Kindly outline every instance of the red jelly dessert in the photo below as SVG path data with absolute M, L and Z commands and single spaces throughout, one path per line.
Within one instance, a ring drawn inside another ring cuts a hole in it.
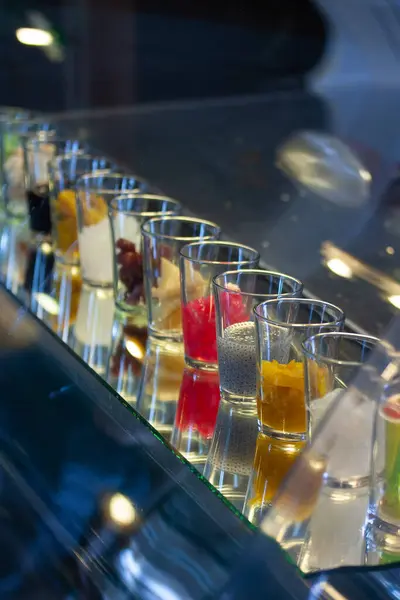
M 195 360 L 213 363 L 217 362 L 216 318 L 214 299 L 211 295 L 190 301 L 183 308 L 182 314 L 183 334 L 186 355 Z M 243 302 L 240 294 L 226 293 L 220 295 L 220 298 L 224 305 L 223 309 L 225 314 L 225 324 L 230 325 L 249 320 L 249 314 Z
M 175 426 L 181 430 L 186 430 L 190 429 L 196 431 L 205 438 L 211 438 L 213 434 L 217 417 L 220 398 L 219 382 L 218 373 L 186 368 L 184 371 L 181 385 L 179 398 L 175 420 Z

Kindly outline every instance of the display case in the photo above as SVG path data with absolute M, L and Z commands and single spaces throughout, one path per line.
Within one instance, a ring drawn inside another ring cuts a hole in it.
M 396 597 L 399 571 L 395 565 L 376 570 L 364 566 L 340 571 L 340 564 L 367 563 L 362 517 L 366 496 L 357 492 L 335 497 L 328 527 L 324 510 L 317 516 L 313 542 L 302 540 L 316 571 L 306 578 L 277 544 L 251 524 L 263 469 L 270 469 L 267 497 L 271 499 L 302 447 L 289 455 L 278 443 L 264 446 L 257 441 L 257 416 L 254 407 L 233 405 L 220 399 L 218 373 L 208 371 L 195 375 L 186 368 L 182 344 L 149 338 L 146 327 L 116 309 L 113 288 L 83 284 L 79 264 L 66 265 L 55 257 L 50 239 L 33 239 L 26 220 L 5 215 L 1 221 L 0 255 L 1 293 L 0 336 L 3 427 L 2 443 L 4 520 L 2 546 L 7 549 L 2 580 L 2 597 L 101 598 L 294 598 L 360 598 Z M 339 146 L 326 117 L 327 103 L 300 91 L 263 98 L 53 116 L 54 125 L 116 163 L 120 169 L 144 179 L 151 189 L 181 200 L 185 214 L 211 218 L 223 226 L 223 237 L 250 244 L 261 252 L 261 264 L 302 278 L 306 296 L 321 297 L 345 308 L 347 330 L 383 335 L 396 311 L 397 284 L 394 278 L 393 256 L 398 251 L 397 204 L 390 182 L 393 168 L 374 171 L 375 154 L 352 153 L 351 146 Z M 331 184 L 323 188 L 318 168 Z M 372 188 L 364 171 L 374 173 Z M 302 181 L 302 174 L 310 167 L 309 180 Z M 167 142 L 174 136 L 174 153 Z M 327 131 L 309 133 L 310 128 Z

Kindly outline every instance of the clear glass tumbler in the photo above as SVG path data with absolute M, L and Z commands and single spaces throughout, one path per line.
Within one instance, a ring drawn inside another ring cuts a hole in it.
M 115 168 L 114 164 L 104 157 L 77 152 L 56 156 L 49 164 L 50 207 L 53 243 L 56 259 L 66 264 L 79 264 L 79 252 L 77 236 L 77 219 L 76 196 L 75 188 L 77 180 L 85 174 L 94 173 L 99 170 L 103 172 L 111 172 Z
M 306 405 L 308 413 L 309 433 L 312 435 L 328 408 L 339 396 L 342 390 L 347 388 L 354 380 L 360 367 L 371 358 L 371 353 L 376 347 L 380 340 L 372 336 L 341 332 L 331 332 L 318 334 L 307 339 L 302 344 L 303 351 L 305 358 L 305 375 Z M 365 431 L 371 428 L 374 417 L 375 407 L 371 402 L 364 411 L 359 425 L 351 439 L 342 441 L 341 452 L 332 457 L 327 474 L 327 481 L 334 487 L 346 487 L 353 488 L 368 485 L 370 457 L 369 455 L 370 441 L 365 435 Z
M 374 442 L 371 455 L 372 468 L 369 512 L 370 516 L 370 523 L 369 534 L 376 549 L 388 553 L 395 553 L 400 554 L 400 421 L 400 364 L 399 357 L 397 357 L 397 376 L 385 386 L 383 393 L 380 399 L 374 426 Z M 391 562 L 380 559 L 379 563 Z
M 341 390 L 347 388 L 354 378 L 359 368 L 370 358 L 370 354 L 380 341 L 377 337 L 345 332 L 330 332 L 314 335 L 303 341 L 302 346 L 306 364 L 305 377 L 306 391 L 311 431 L 315 428 L 331 403 Z
M 180 249 L 187 244 L 202 240 L 215 240 L 219 238 L 221 231 L 220 227 L 214 223 L 195 218 L 180 216 L 162 217 L 149 220 L 142 226 L 145 293 L 148 312 L 149 334 L 161 340 L 182 342 L 181 289 L 179 266 Z
M 41 129 L 47 130 L 50 126 L 42 123 L 34 125 L 30 119 L 32 115 L 25 110 L 0 108 L 0 195 L 2 196 L 6 212 L 9 217 L 25 218 L 27 214 L 27 207 L 25 189 L 25 182 L 23 152 L 21 136 L 29 133 L 34 136 Z
M 117 308 L 125 313 L 135 315 L 146 323 L 147 319 L 145 300 L 141 235 L 141 226 L 150 219 L 164 215 L 169 216 L 178 215 L 181 211 L 181 206 L 179 202 L 165 196 L 134 194 L 119 196 L 111 200 L 109 207 L 109 214 L 114 252 L 114 280 L 115 300 Z
M 181 275 L 183 337 L 186 363 L 194 368 L 217 369 L 218 365 L 217 350 L 215 301 L 212 292 L 212 282 L 214 277 L 229 269 L 255 269 L 258 265 L 260 255 L 255 249 L 235 243 L 220 241 L 191 243 L 181 249 L 180 267 Z M 232 302 L 229 318 L 231 324 L 243 322 L 249 318 L 248 308 L 240 302 Z
M 113 261 L 114 251 L 111 236 L 111 230 L 108 213 L 111 200 L 117 196 L 124 194 L 132 194 L 133 191 L 146 192 L 148 187 L 147 183 L 136 178 L 136 176 L 98 171 L 96 173 L 86 174 L 79 179 L 76 184 L 76 199 L 79 249 L 82 278 L 85 283 L 97 287 L 113 287 Z
M 342 330 L 344 322 L 344 313 L 340 308 L 322 301 L 310 299 L 285 299 L 267 300 L 255 308 L 257 339 L 257 401 L 259 425 L 261 431 L 266 434 L 291 439 L 306 439 L 308 432 L 308 424 L 305 400 L 304 361 L 301 344 L 307 338 L 316 333 Z
M 84 150 L 82 143 L 77 140 L 60 139 L 54 132 L 40 132 L 36 137 L 23 136 L 25 180 L 26 194 L 28 205 L 30 230 L 38 239 L 49 238 L 52 231 L 50 208 L 49 173 L 49 163 L 56 155 L 68 153 L 77 153 Z
M 299 280 L 285 274 L 257 269 L 247 269 L 239 271 L 228 271 L 215 277 L 213 281 L 213 288 L 216 311 L 217 342 L 218 348 L 218 362 L 220 379 L 221 393 L 224 398 L 233 402 L 251 402 L 256 400 L 256 390 L 257 363 L 256 356 L 256 340 L 253 308 L 262 302 L 269 299 L 287 297 L 301 297 L 303 286 Z M 242 319 L 238 322 L 237 317 L 238 310 L 242 315 Z

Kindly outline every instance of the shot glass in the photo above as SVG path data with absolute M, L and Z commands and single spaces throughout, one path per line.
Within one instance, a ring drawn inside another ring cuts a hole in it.
M 50 210 L 51 215 L 53 244 L 56 258 L 59 262 L 72 265 L 79 263 L 79 253 L 77 235 L 77 214 L 75 189 L 77 180 L 85 174 L 93 173 L 100 170 L 104 173 L 114 170 L 114 164 L 104 157 L 77 152 L 56 156 L 49 164 Z
M 29 121 L 32 116 L 29 112 L 24 110 L 0 107 L 0 193 L 7 216 L 12 217 L 26 217 L 27 211 L 25 192 L 24 170 L 23 165 L 23 152 L 20 135 L 33 128 Z
M 111 236 L 111 229 L 108 216 L 109 206 L 112 199 L 123 194 L 132 194 L 133 191 L 146 192 L 148 187 L 147 183 L 136 178 L 136 176 L 98 171 L 94 173 L 86 174 L 76 182 L 76 189 L 78 236 L 81 269 L 83 281 L 88 285 L 96 287 L 113 287 L 113 261 L 114 251 Z
M 179 266 L 180 249 L 188 243 L 204 240 L 215 240 L 219 238 L 222 229 L 215 223 L 185 216 L 172 216 L 155 218 L 148 221 L 142 226 L 145 293 L 148 312 L 148 322 L 150 335 L 160 340 L 182 342 L 181 289 Z
M 143 273 L 143 264 L 141 234 L 141 226 L 150 219 L 165 215 L 166 216 L 179 215 L 182 206 L 177 201 L 165 196 L 152 195 L 148 194 L 144 195 L 135 194 L 119 196 L 111 200 L 109 207 L 109 214 L 114 252 L 114 286 L 116 307 L 121 311 L 141 318 L 147 326 L 147 314 L 145 304 L 145 295 Z
M 342 332 L 329 332 L 315 335 L 303 341 L 302 348 L 305 359 L 305 383 L 307 406 L 309 413 L 309 419 L 310 431 L 314 430 L 321 418 L 342 389 L 347 388 L 354 378 L 358 370 L 370 357 L 371 353 L 380 341 L 378 338 L 372 336 Z
M 228 269 L 255 269 L 258 265 L 260 255 L 255 249 L 235 243 L 219 241 L 189 243 L 182 248 L 180 262 L 182 303 L 183 337 L 186 363 L 195 368 L 210 369 L 217 369 L 218 365 L 217 353 L 216 320 L 215 302 L 212 293 L 212 279 Z M 247 307 L 240 302 L 232 303 L 229 317 L 231 324 L 239 323 L 249 318 Z
M 216 318 L 218 357 L 221 393 L 224 398 L 232 402 L 251 402 L 256 400 L 256 390 L 257 363 L 256 356 L 256 340 L 253 308 L 262 302 L 269 299 L 288 297 L 301 297 L 303 286 L 299 280 L 285 274 L 256 269 L 237 271 L 228 271 L 213 278 L 213 288 L 216 311 Z M 238 321 L 237 316 L 238 311 L 243 313 L 242 320 Z
M 305 339 L 316 333 L 342 330 L 344 323 L 344 313 L 340 308 L 322 301 L 310 299 L 283 299 L 267 300 L 254 309 L 256 321 L 257 340 L 257 403 L 260 432 L 279 437 L 301 440 L 306 439 L 308 432 L 308 422 L 305 399 L 304 362 L 301 344 Z
M 84 145 L 78 140 L 61 139 L 52 132 L 41 132 L 35 137 L 24 136 L 22 139 L 23 143 L 24 157 L 25 183 L 29 217 L 30 230 L 38 240 L 49 239 L 52 229 L 50 210 L 49 170 L 48 166 L 50 161 L 57 155 L 67 153 L 75 154 L 84 150 Z
M 387 552 L 400 554 L 400 494 L 399 490 L 400 468 L 400 362 L 397 362 L 397 375 L 394 380 L 387 384 L 380 399 L 373 430 L 374 434 L 371 457 L 371 481 L 369 515 L 370 519 L 370 528 L 369 534 L 374 543 L 375 548 Z M 381 565 L 386 561 L 380 560 Z

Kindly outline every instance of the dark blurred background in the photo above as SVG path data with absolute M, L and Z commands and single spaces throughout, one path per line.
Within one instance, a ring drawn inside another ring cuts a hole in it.
M 327 25 L 312 0 L 189 0 L 0 0 L 0 104 L 24 106 L 34 109 L 56 111 L 77 108 L 124 105 L 140 102 L 259 93 L 271 90 L 292 88 L 301 85 L 304 75 L 317 65 L 322 56 L 328 35 Z M 17 41 L 15 33 L 18 28 L 32 26 L 32 19 L 45 18 L 63 53 L 55 61 L 41 48 L 23 45 Z

